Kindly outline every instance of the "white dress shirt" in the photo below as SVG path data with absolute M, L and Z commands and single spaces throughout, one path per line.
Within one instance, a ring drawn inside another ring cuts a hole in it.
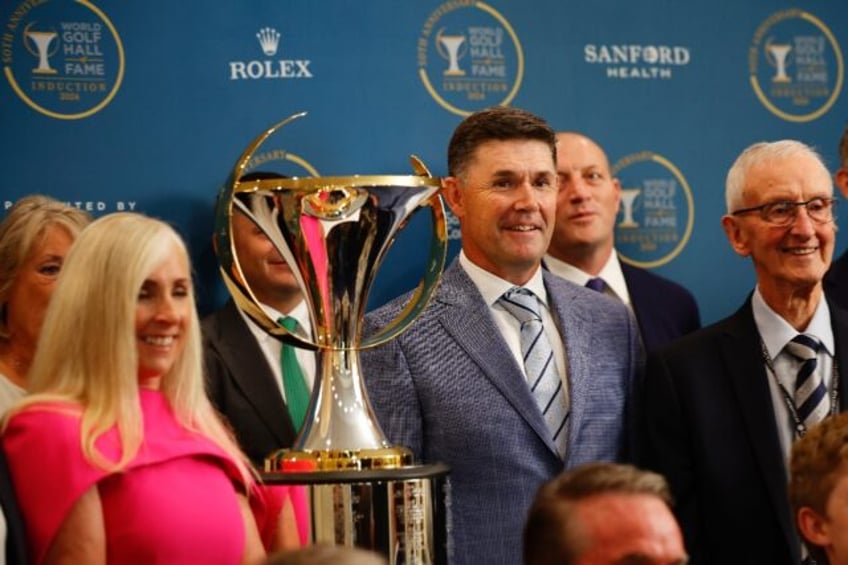
M 545 264 L 549 271 L 554 274 L 581 286 L 585 286 L 590 279 L 597 277 L 602 278 L 607 286 L 607 294 L 615 297 L 629 307 L 631 306 L 630 297 L 617 254 L 614 249 L 598 275 L 594 276 L 570 264 L 549 255 L 544 258 Z
M 470 261 L 464 253 L 460 252 L 459 261 L 460 265 L 478 289 L 487 305 L 492 316 L 519 368 L 524 372 L 524 364 L 520 341 L 520 321 L 497 302 L 503 294 L 516 285 L 497 276 L 481 268 Z M 564 343 L 548 305 L 547 293 L 540 268 L 523 287 L 533 292 L 543 306 L 541 313 L 544 330 L 553 350 L 557 371 L 561 378 L 566 391 L 569 390 L 567 384 L 567 373 Z
M 264 354 L 267 362 L 276 378 L 276 383 L 285 402 L 285 393 L 282 379 L 281 358 L 282 342 L 269 334 L 240 309 L 240 313 Z M 315 352 L 304 348 L 296 348 L 295 352 L 308 388 L 312 390 L 314 384 L 316 368 Z M 312 329 L 305 301 L 302 301 L 287 315 L 296 319 L 306 336 L 312 336 Z M 274 321 L 285 316 L 273 308 L 264 304 L 260 304 L 264 312 Z

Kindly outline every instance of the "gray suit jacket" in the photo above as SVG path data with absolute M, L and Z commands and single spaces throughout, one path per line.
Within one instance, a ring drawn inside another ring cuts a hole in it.
M 571 402 L 568 429 L 568 446 L 565 462 L 558 455 L 522 371 L 508 349 L 477 288 L 456 261 L 446 272 L 431 304 L 411 328 L 395 340 L 361 354 L 367 389 L 378 419 L 391 442 L 412 448 L 418 461 L 447 463 L 451 469 L 452 499 L 451 512 L 454 564 L 515 564 L 521 562 L 522 532 L 527 511 L 540 485 L 568 467 L 595 460 L 618 460 L 625 457 L 628 445 L 636 380 L 641 364 L 638 331 L 629 310 L 619 302 L 545 272 L 543 276 L 554 315 L 565 344 Z M 408 294 L 367 315 L 364 334 L 368 335 L 389 322 L 408 299 Z

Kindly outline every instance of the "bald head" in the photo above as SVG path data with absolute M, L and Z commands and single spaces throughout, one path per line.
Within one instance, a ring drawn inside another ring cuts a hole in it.
M 548 251 L 550 255 L 573 265 L 591 274 L 597 274 L 606 262 L 613 250 L 614 227 L 620 201 L 620 185 L 617 179 L 613 178 L 607 156 L 601 147 L 591 138 L 575 132 L 562 132 L 557 134 L 557 168 L 560 186 L 557 204 L 557 218 L 553 238 Z

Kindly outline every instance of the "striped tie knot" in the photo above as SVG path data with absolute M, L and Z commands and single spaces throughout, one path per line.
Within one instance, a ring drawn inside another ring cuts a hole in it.
M 502 295 L 500 301 L 506 310 L 521 322 L 522 326 L 526 323 L 532 321 L 541 321 L 541 313 L 538 299 L 530 290 L 520 287 L 513 287 Z
M 804 334 L 799 334 L 788 342 L 786 346 L 788 352 L 800 361 L 805 361 L 815 359 L 819 350 L 821 349 L 822 343 L 816 338 L 810 335 Z

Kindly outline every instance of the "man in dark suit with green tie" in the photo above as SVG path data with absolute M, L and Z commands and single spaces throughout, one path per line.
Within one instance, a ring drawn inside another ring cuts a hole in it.
M 315 360 L 313 352 L 284 345 L 265 331 L 245 314 L 231 298 L 222 309 L 211 314 L 202 321 L 207 390 L 214 405 L 229 422 L 241 447 L 252 461 L 261 469 L 266 458 L 278 449 L 291 447 L 301 426 L 315 374 Z M 247 282 L 266 314 L 273 320 L 294 319 L 305 335 L 310 336 L 311 325 L 303 297 L 292 271 L 268 238 L 247 216 L 235 209 L 232 216 L 232 236 L 235 255 Z M 299 388 L 291 389 L 291 377 L 299 377 L 283 369 L 283 350 L 287 346 L 290 363 L 296 360 L 301 370 Z M 267 173 L 252 173 L 241 180 L 269 178 Z M 251 205 L 262 206 L 264 196 L 255 193 Z

